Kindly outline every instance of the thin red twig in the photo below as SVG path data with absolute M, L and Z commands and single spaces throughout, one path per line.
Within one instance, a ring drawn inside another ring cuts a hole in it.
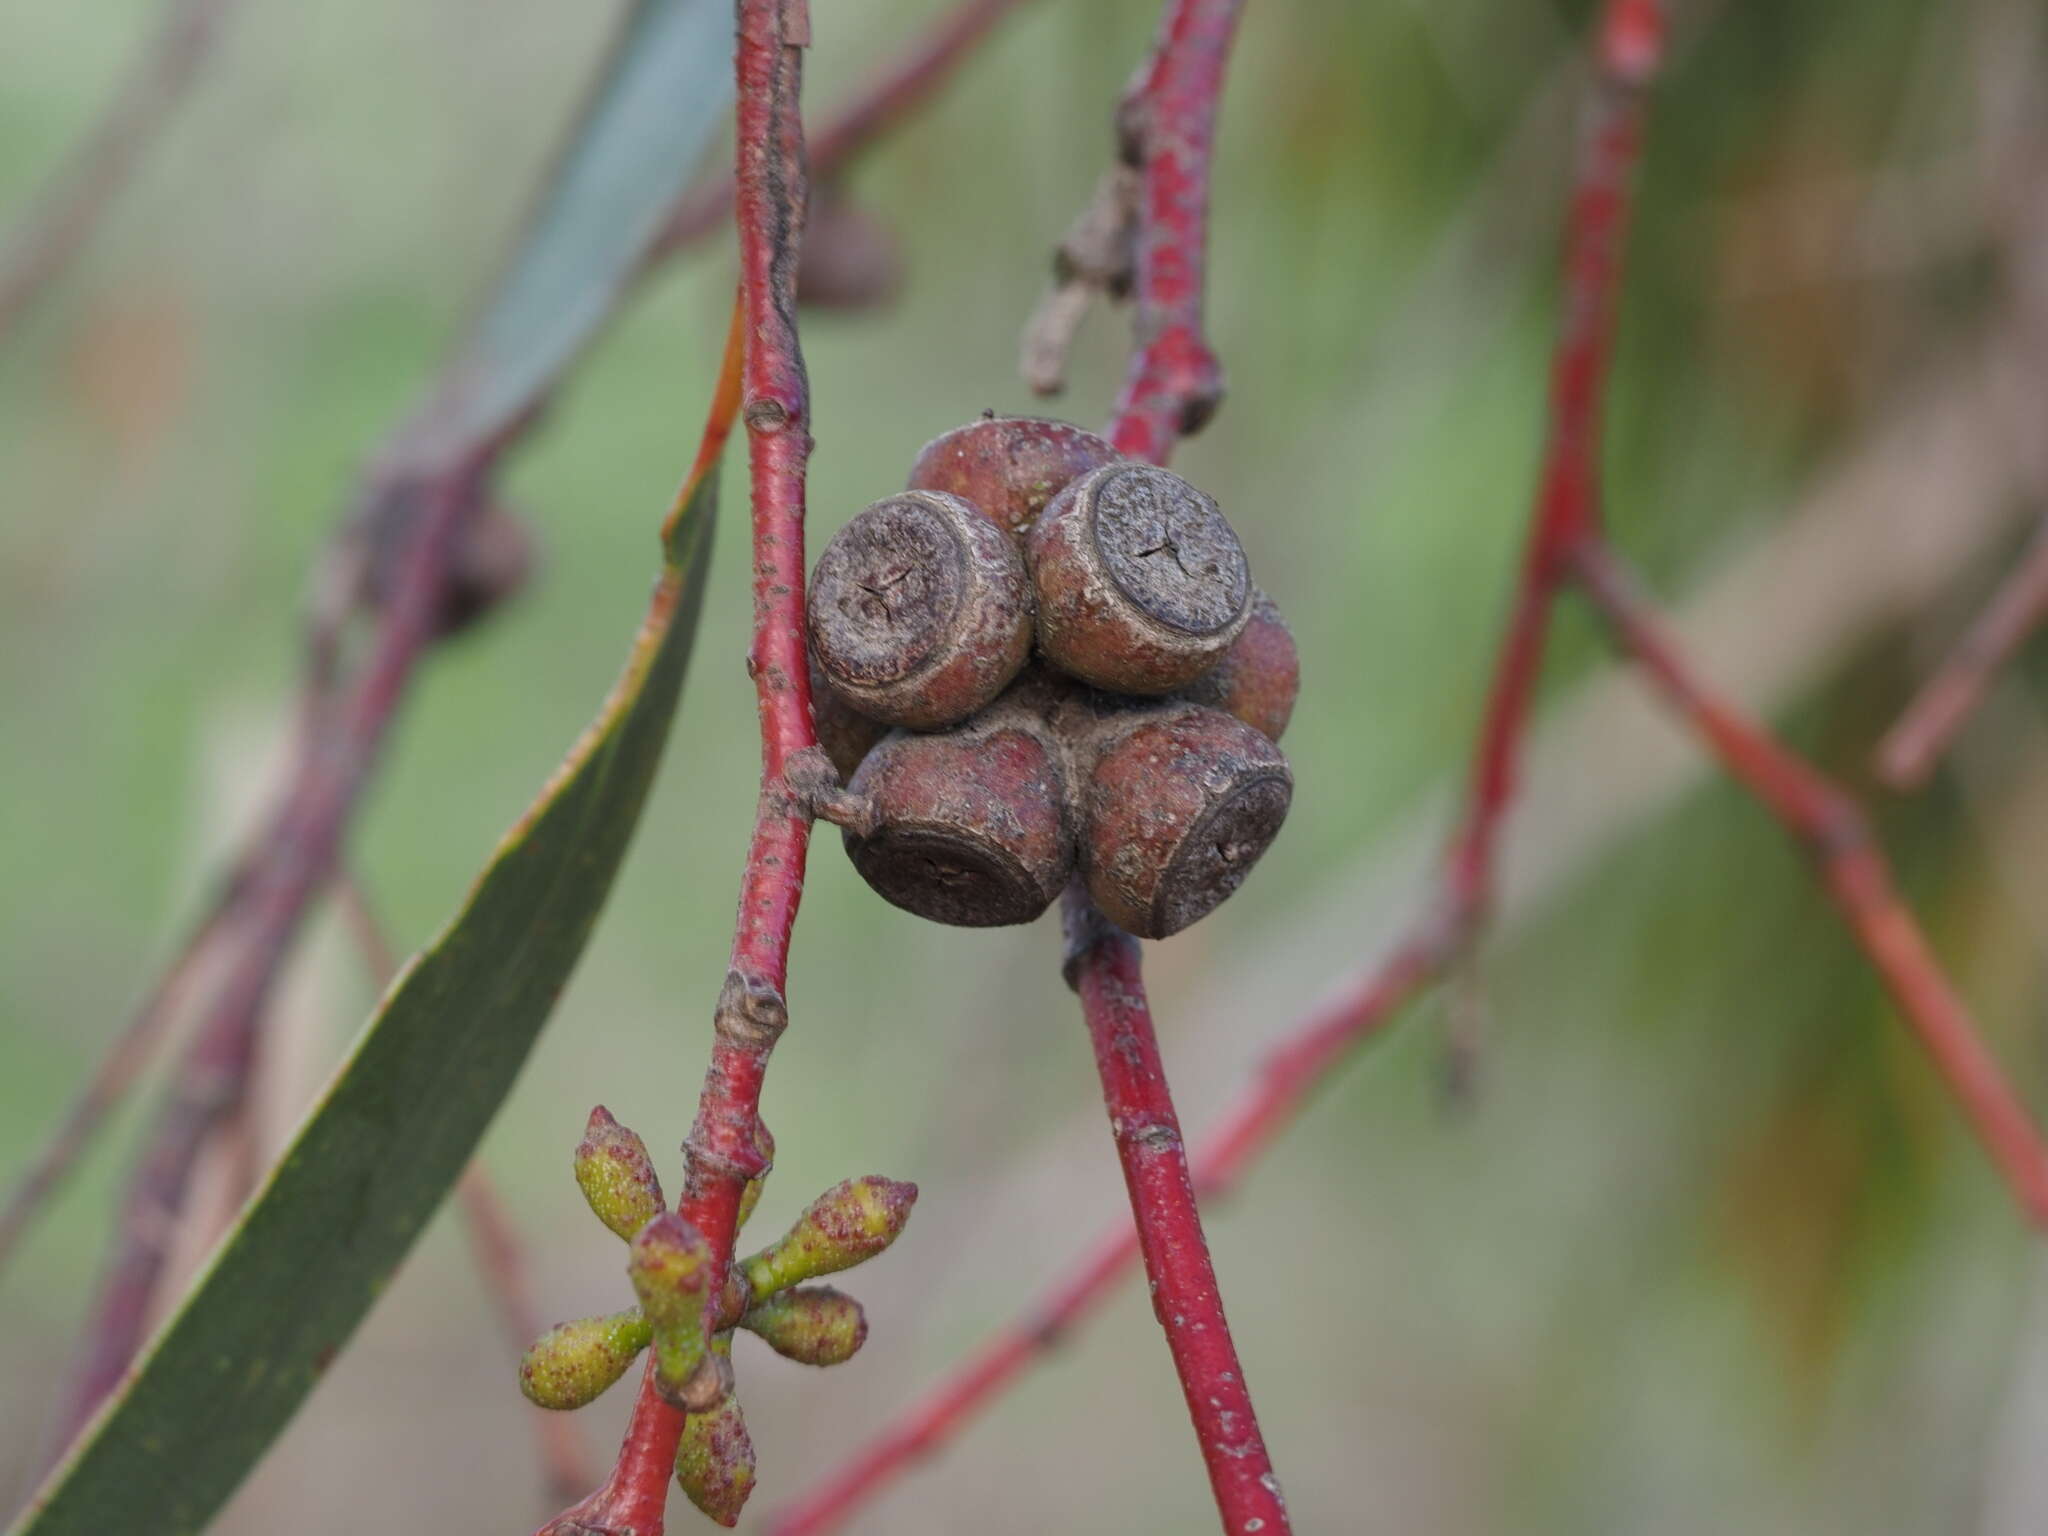
M 936 95 L 992 29 L 1023 0 L 962 0 L 852 97 L 808 143 L 812 179 L 822 185 Z M 692 189 L 674 209 L 647 255 L 651 266 L 718 231 L 733 210 L 735 183 L 728 177 Z
M 107 209 L 132 176 L 145 150 L 159 140 L 166 120 L 183 98 L 218 36 L 232 0 L 166 0 L 163 21 L 99 119 L 25 213 L 0 256 L 0 342 L 4 340 L 43 289 L 67 269 L 85 245 Z
M 1880 743 L 1876 758 L 1879 775 L 1894 788 L 1911 789 L 1923 783 L 1983 698 L 1995 674 L 2048 616 L 2048 524 L 2044 524 L 2024 557 L 1947 658 Z
M 2031 1222 L 2048 1230 L 2048 1146 L 1985 1044 L 1967 1009 L 1898 893 L 1865 815 L 1850 796 L 1711 690 L 1693 671 L 1618 557 L 1601 543 L 1590 543 L 1576 556 L 1581 588 L 1610 624 L 1619 646 L 1641 664 L 1651 681 L 1721 762 L 1728 774 L 1752 793 L 1816 861 L 1823 884 Z
M 685 1185 L 677 1209 L 707 1239 L 720 1269 L 731 1264 L 741 1191 L 766 1168 L 756 1137 L 760 1093 L 769 1056 L 785 1025 L 788 948 L 801 895 L 812 818 L 804 768 L 816 754 L 803 620 L 805 477 L 810 448 L 808 383 L 796 325 L 796 275 L 808 193 L 800 102 L 803 50 L 810 43 L 807 0 L 738 0 L 736 188 L 746 352 L 743 393 L 752 489 L 754 617 L 748 669 L 755 682 L 763 746 L 762 789 L 743 879 L 730 967 L 716 1008 L 711 1059 L 686 1151 Z M 617 1464 L 603 1488 L 544 1528 L 561 1536 L 657 1536 L 663 1528 L 667 1486 L 685 1415 L 658 1397 L 650 1370 L 644 1376 Z
M 1154 1310 L 1168 1341 L 1226 1533 L 1288 1531 L 1291 1527 L 1228 1326 L 1143 985 L 1138 942 L 1105 921 L 1077 885 L 1067 895 L 1068 970 L 1081 1002 L 1133 1211 L 1137 1241 L 1152 1283 Z
M 1112 441 L 1126 456 L 1164 463 L 1177 439 L 1201 430 L 1220 404 L 1224 387 L 1222 369 L 1203 328 L 1210 184 L 1217 115 L 1228 57 L 1244 0 L 1171 0 L 1162 16 L 1155 51 L 1127 94 L 1118 114 L 1123 156 L 1141 175 L 1135 250 L 1135 351 L 1115 412 Z

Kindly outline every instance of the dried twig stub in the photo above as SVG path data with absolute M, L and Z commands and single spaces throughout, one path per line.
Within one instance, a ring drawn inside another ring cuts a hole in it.
M 1009 537 L 959 497 L 910 490 L 874 504 L 850 521 L 828 544 L 815 569 L 807 610 L 812 656 L 824 678 L 859 712 L 892 724 L 928 729 L 959 722 L 996 697 L 1029 659 L 1033 601 L 1020 555 Z
M 1191 683 L 1218 663 L 1248 621 L 1251 590 L 1249 565 L 1236 536 L 1213 499 L 1176 475 L 1147 465 L 1113 464 L 1090 473 L 1059 494 L 1032 528 L 1026 549 L 1039 604 L 1038 642 L 1045 657 L 1062 670 L 1105 689 L 1159 695 Z

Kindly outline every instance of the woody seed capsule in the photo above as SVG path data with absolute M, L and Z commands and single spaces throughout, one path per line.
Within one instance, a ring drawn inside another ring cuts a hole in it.
M 1066 754 L 1031 699 L 1008 696 L 972 721 L 943 734 L 894 733 L 871 751 L 849 788 L 868 805 L 867 822 L 844 835 L 849 858 L 870 886 L 891 903 L 933 921 L 957 926 L 984 927 L 1029 922 L 1044 912 L 1061 891 L 1074 865 L 1074 833 Z
M 1249 567 L 1238 540 L 1214 500 L 1175 474 L 1148 465 L 1117 463 L 1092 471 L 1057 495 L 1026 536 L 1026 555 L 1038 601 L 1038 647 L 1052 666 L 1099 687 L 1121 693 L 1164 694 L 1190 683 L 1217 664 L 1247 623 L 1251 590 Z
M 903 492 L 865 508 L 828 543 L 813 574 L 807 609 L 812 658 L 829 684 L 858 712 L 881 722 L 932 730 L 964 719 L 994 698 L 1022 668 L 1030 651 L 1033 604 L 1029 583 L 1014 542 L 960 498 L 930 492 Z
M 1092 899 L 1113 922 L 1140 938 L 1165 938 L 1200 919 L 1236 891 L 1277 834 L 1291 802 L 1292 778 L 1285 758 L 1269 739 L 1242 722 L 1208 707 L 1172 702 L 1106 716 L 1090 743 L 1093 759 L 1084 796 L 1086 821 L 1080 841 L 1080 864 Z
M 1108 440 L 1070 423 L 1043 418 L 990 416 L 951 430 L 928 443 L 916 457 L 908 482 L 911 489 L 944 492 L 963 498 L 994 523 L 1015 535 L 1024 533 L 1060 491 L 1077 478 L 1120 457 Z
M 1299 690 L 1299 656 L 1290 630 L 1270 596 L 1254 587 L 1251 608 L 1246 625 L 1215 667 L 1175 693 L 1175 698 L 1216 708 L 1241 720 L 1277 744 L 1289 723 Z

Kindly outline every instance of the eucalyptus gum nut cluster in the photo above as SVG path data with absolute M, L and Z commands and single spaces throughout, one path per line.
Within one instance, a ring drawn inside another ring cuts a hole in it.
M 1091 897 L 1113 923 L 1142 938 L 1163 938 L 1190 926 L 1234 893 L 1276 836 L 1291 804 L 1292 778 L 1286 759 L 1268 737 L 1232 716 L 1206 706 L 1171 702 L 1106 714 L 1087 743 L 1090 763 L 1084 795 L 1086 826 L 1080 842 L 1080 866 Z
M 933 492 L 907 491 L 869 506 L 836 534 L 819 557 L 806 603 L 812 659 L 830 686 L 861 714 L 889 724 L 931 730 L 966 719 L 998 695 L 1028 660 L 1034 628 L 1031 586 L 1015 542 L 961 498 Z
M 1218 664 L 1248 622 L 1251 591 L 1249 565 L 1236 536 L 1213 499 L 1176 475 L 1148 465 L 1115 462 L 1091 472 L 1059 493 L 1026 535 L 1026 558 L 1038 599 L 1038 649 L 1054 667 L 1101 688 L 1127 694 L 1158 695 L 1186 686 Z
M 1249 725 L 1277 744 L 1290 720 L 1299 690 L 1299 657 L 1291 631 L 1270 596 L 1255 587 L 1246 625 L 1215 667 L 1174 694 L 1174 698 L 1217 708 Z
M 1054 497 L 1075 479 L 1120 457 L 1107 439 L 1072 424 L 1052 419 L 989 416 L 944 433 L 923 447 L 914 462 L 908 483 L 910 489 L 942 492 L 961 498 L 1007 532 L 1020 536 L 1031 526 Z
M 892 904 L 934 921 L 956 926 L 983 927 L 1027 922 L 1042 914 L 1058 895 L 1072 867 L 1074 843 L 1066 753 L 1033 707 L 1007 698 L 971 722 L 943 734 L 894 733 L 871 751 L 848 787 L 864 807 L 862 824 L 844 833 L 849 858 L 870 886 Z

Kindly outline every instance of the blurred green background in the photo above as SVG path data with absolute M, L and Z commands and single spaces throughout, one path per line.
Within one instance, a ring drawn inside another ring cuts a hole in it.
M 1454 1105 L 1442 1090 L 1446 1009 L 1433 1000 L 1342 1073 L 1210 1229 L 1245 1364 L 1303 1532 L 2040 1532 L 2048 1520 L 2048 1276 L 2021 1222 L 1776 826 L 1610 696 L 1599 636 L 1569 614 L 1551 668 L 1552 721 L 1507 851 L 1514 897 L 1460 996 L 1484 1021 L 1477 1093 Z M 506 0 L 241 6 L 203 82 L 77 266 L 0 353 L 0 1170 L 23 1165 L 163 958 L 277 769 L 304 579 L 360 465 L 428 380 L 523 210 L 619 8 Z M 1189 1126 L 1204 1126 L 1291 1018 L 1403 921 L 1476 718 L 1538 452 L 1581 3 L 1263 0 L 1249 9 L 1224 111 L 1210 311 L 1231 400 L 1179 465 L 1224 502 L 1304 652 L 1291 826 L 1242 895 L 1152 955 L 1155 1000 Z M 1768 700 L 1793 740 L 1862 789 L 1871 745 L 2025 539 L 2029 441 L 1994 424 L 2041 399 L 1984 360 L 2024 352 L 2025 195 L 2042 162 L 2035 6 L 1690 3 L 1654 111 L 1606 454 L 1616 535 L 1671 599 L 1719 593 L 1703 657 Z M 859 1361 L 823 1377 L 755 1352 L 742 1364 L 766 1510 L 820 1472 L 1117 1217 L 1123 1197 L 1051 922 L 988 934 L 927 927 L 872 898 L 828 838 L 819 842 L 765 1115 L 781 1142 L 764 1225 L 842 1175 L 881 1170 L 924 1188 L 908 1239 L 857 1281 L 875 1330 Z M 654 529 L 693 448 L 730 297 L 732 260 L 716 242 L 655 282 L 610 332 L 507 478 L 547 549 L 536 588 L 425 672 L 357 829 L 354 863 L 408 947 L 436 928 L 610 685 L 654 568 Z M 850 191 L 903 242 L 903 299 L 887 313 L 811 317 L 814 537 L 898 483 L 921 442 L 983 408 L 1026 409 L 1014 346 L 1057 239 L 1106 160 L 1108 106 L 1151 37 L 1150 0 L 1030 0 L 944 96 L 858 169 Z M 595 943 L 484 1150 L 533 1242 L 534 1285 L 551 1317 L 615 1304 L 617 1251 L 582 1211 L 566 1159 L 593 1102 L 672 1150 L 693 1109 L 754 794 L 743 504 L 733 477 L 695 669 L 657 795 Z M 526 1531 L 543 1512 L 527 1411 L 453 1219 L 445 1215 L 219 1529 Z M 1163 1344 L 1134 1286 L 989 1416 L 853 1526 L 861 1532 L 1195 1531 L 1214 1521 Z M 2044 739 L 2038 663 L 2020 668 L 1930 792 L 1872 801 L 1903 881 L 2025 1095 L 2042 1097 Z M 24 1495 L 144 1113 L 129 1109 L 0 1286 L 0 1500 Z M 1 0 L 0 207 L 19 206 L 76 136 L 157 16 L 147 0 Z M 261 1094 L 267 1135 L 287 1130 L 372 997 L 331 915 L 302 944 Z M 807 98 L 822 113 L 939 6 L 933 0 L 819 0 Z M 1125 317 L 1093 317 L 1062 412 L 1098 421 L 1122 371 Z M 1826 558 L 1791 558 L 1842 468 L 1892 454 L 1832 502 Z M 627 1392 L 578 1417 L 607 1456 Z

